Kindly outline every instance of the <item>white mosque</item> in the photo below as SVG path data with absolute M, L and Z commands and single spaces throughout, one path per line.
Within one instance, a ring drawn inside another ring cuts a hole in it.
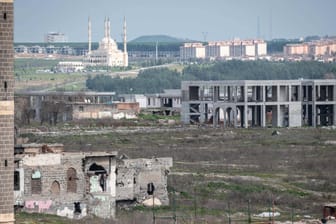
M 124 17 L 123 32 L 123 43 L 124 49 L 123 51 L 119 50 L 116 41 L 111 38 L 110 29 L 110 22 L 109 18 L 105 18 L 104 25 L 104 35 L 103 39 L 99 42 L 99 46 L 97 50 L 91 50 L 91 21 L 89 17 L 88 30 L 88 37 L 89 41 L 88 52 L 86 56 L 85 54 L 84 61 L 84 66 L 99 66 L 122 67 L 127 67 L 128 65 L 127 43 L 126 30 L 126 21 Z

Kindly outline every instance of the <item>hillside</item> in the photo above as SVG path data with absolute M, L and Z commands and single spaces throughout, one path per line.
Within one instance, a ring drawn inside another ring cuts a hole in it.
M 184 40 L 182 39 L 177 38 L 166 35 L 143 35 L 145 36 L 141 36 L 129 42 L 134 43 L 144 43 L 153 42 L 157 42 L 172 43 L 170 42 L 177 43 L 184 42 Z

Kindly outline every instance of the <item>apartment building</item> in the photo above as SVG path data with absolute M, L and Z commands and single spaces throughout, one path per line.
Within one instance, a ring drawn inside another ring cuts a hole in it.
M 184 46 L 181 46 L 180 49 L 181 60 L 195 59 L 199 58 L 218 59 L 241 58 L 251 58 L 262 57 L 267 55 L 267 43 L 262 40 L 242 40 L 236 39 L 231 41 L 212 41 L 205 45 L 201 43 L 185 43 Z

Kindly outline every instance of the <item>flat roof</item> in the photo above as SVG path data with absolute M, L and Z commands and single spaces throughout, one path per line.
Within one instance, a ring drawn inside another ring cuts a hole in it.
M 182 86 L 189 85 L 187 86 L 196 85 L 271 85 L 292 84 L 322 84 L 331 85 L 336 84 L 336 79 L 295 79 L 291 80 L 217 80 L 203 81 L 199 80 L 195 81 L 182 81 Z
M 45 91 L 24 91 L 22 92 L 15 92 L 15 95 L 19 95 L 36 96 L 53 96 L 51 95 L 60 96 L 83 96 L 81 95 L 88 96 L 113 96 L 117 94 L 114 92 L 95 92 L 91 91 L 83 92 L 71 92 Z

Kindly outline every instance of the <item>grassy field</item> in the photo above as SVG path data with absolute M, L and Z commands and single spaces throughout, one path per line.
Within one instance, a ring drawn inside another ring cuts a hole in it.
M 63 143 L 67 150 L 76 151 L 115 150 L 132 158 L 143 157 L 162 157 L 171 156 L 174 160 L 174 166 L 170 173 L 168 186 L 170 194 L 171 206 L 158 210 L 158 215 L 172 215 L 175 208 L 181 224 L 193 220 L 197 223 L 227 223 L 229 213 L 236 220 L 247 220 L 250 212 L 252 220 L 260 220 L 252 214 L 266 212 L 271 209 L 281 213 L 277 220 L 298 220 L 307 215 L 317 218 L 321 218 L 322 214 L 321 210 L 324 203 L 336 200 L 336 181 L 334 172 L 336 168 L 334 160 L 336 153 L 336 145 L 331 143 L 336 140 L 336 130 L 318 128 L 278 129 L 280 135 L 272 136 L 273 129 L 216 129 L 204 127 L 156 127 L 140 128 L 135 126 L 127 127 L 109 127 L 104 126 L 105 133 L 99 132 L 99 127 L 61 128 L 58 136 L 44 135 L 27 135 L 31 142 L 38 142 Z M 133 223 L 128 219 L 140 216 L 150 220 L 151 211 L 138 207 L 128 211 L 118 210 L 118 218 L 124 223 Z M 85 129 L 93 129 L 98 131 L 89 136 L 85 134 Z M 162 220 L 157 223 L 167 223 Z
M 88 76 L 83 73 L 73 73 L 69 74 L 59 73 L 53 73 L 53 70 L 60 60 L 61 59 L 15 59 L 14 67 L 15 81 L 15 91 L 30 90 L 50 90 L 73 91 L 77 91 L 85 89 L 85 82 Z

